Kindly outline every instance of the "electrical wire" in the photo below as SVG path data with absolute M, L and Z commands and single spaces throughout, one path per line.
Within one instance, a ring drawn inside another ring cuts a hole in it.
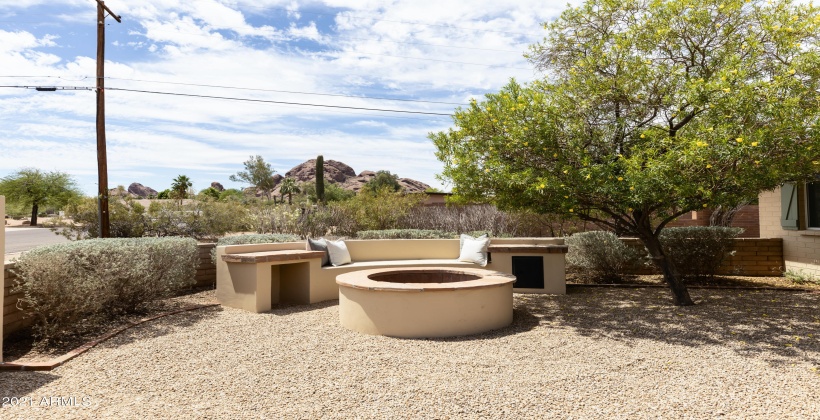
M 451 105 L 467 105 L 463 103 L 459 103 L 438 101 L 420 100 L 397 98 L 375 97 L 354 95 L 336 94 L 282 90 L 258 88 L 251 88 L 231 86 L 203 84 L 149 80 L 112 77 L 105 77 L 105 79 L 113 80 L 130 81 L 188 86 L 203 87 L 238 90 L 268 92 L 272 92 L 294 94 L 354 98 L 376 100 L 397 101 L 406 102 L 425 103 Z
M 104 77 L 108 80 L 133 81 L 138 82 L 164 84 L 187 86 L 215 88 L 261 92 L 270 92 L 294 94 L 335 97 L 358 98 L 362 99 L 375 100 L 394 101 L 416 103 L 424 103 L 463 106 L 468 104 L 442 101 L 421 100 L 398 98 L 376 97 L 356 95 L 335 94 L 311 92 L 282 90 L 258 88 L 252 88 L 222 85 L 200 84 L 193 83 L 151 80 L 113 77 Z M 76 81 L 80 81 L 95 77 L 89 76 L 83 77 L 79 79 L 71 79 L 60 76 L 19 76 L 15 75 L 9 76 L 0 75 L 0 78 L 55 78 L 63 80 Z
M 268 100 L 230 97 L 206 95 L 178 93 L 121 88 L 111 87 L 106 87 L 105 90 L 155 94 L 201 98 L 212 99 L 216 99 L 251 102 L 280 104 L 289 105 L 317 107 L 358 110 L 412 114 L 440 116 L 450 116 L 453 114 L 440 113 L 421 111 L 397 110 L 393 109 L 375 108 L 360 107 L 336 105 L 318 104 Z

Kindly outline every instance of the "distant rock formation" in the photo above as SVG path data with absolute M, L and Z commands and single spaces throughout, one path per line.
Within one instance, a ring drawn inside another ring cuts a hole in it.
M 217 182 L 212 182 L 210 185 L 210 187 L 220 192 L 224 191 L 224 187 L 221 183 Z
M 127 190 L 132 196 L 140 198 L 145 198 L 156 197 L 158 193 L 157 191 L 151 188 L 135 182 L 135 183 L 130 184 Z
M 331 160 L 324 160 L 324 177 L 328 182 L 336 184 L 342 188 L 348 190 L 353 191 L 358 193 L 362 188 L 366 184 L 376 176 L 376 172 L 368 170 L 363 171 L 357 175 L 353 168 L 342 162 Z M 316 159 L 311 159 L 294 167 L 285 174 L 285 177 L 293 178 L 300 182 L 315 182 L 315 171 Z M 423 192 L 430 188 L 430 186 L 422 182 L 408 178 L 399 178 L 398 182 L 405 192 L 412 193 Z M 277 179 L 277 186 L 281 181 L 281 179 Z M 278 185 L 276 189 L 276 194 L 278 194 Z M 280 175 L 274 175 L 275 178 Z
M 324 160 L 324 176 L 327 181 L 334 183 L 344 183 L 348 178 L 357 176 L 355 171 L 349 166 L 341 162 L 333 160 Z M 294 167 L 285 174 L 285 177 L 293 178 L 300 182 L 315 182 L 316 168 L 316 159 L 311 159 Z

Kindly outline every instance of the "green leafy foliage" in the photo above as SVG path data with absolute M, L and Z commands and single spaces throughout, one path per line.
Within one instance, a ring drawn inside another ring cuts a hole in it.
M 357 195 L 352 191 L 346 190 L 334 183 L 330 183 L 324 182 L 324 198 L 320 199 L 316 191 L 316 183 L 303 183 L 301 187 L 302 193 L 306 196 L 308 203 L 325 203 L 337 201 L 343 201 L 351 198 Z
M 10 208 L 19 207 L 28 207 L 31 211 L 31 226 L 37 226 L 37 217 L 42 207 L 49 206 L 59 208 L 67 204 L 78 201 L 82 195 L 74 180 L 68 174 L 56 171 L 52 172 L 43 172 L 38 169 L 26 168 L 0 179 L 0 194 L 5 196 Z
M 367 182 L 363 188 L 362 193 L 378 194 L 381 190 L 387 190 L 391 192 L 398 192 L 402 189 L 398 181 L 398 176 L 389 171 L 381 170 L 376 173 L 373 179 Z
M 210 199 L 193 201 L 179 205 L 168 201 L 152 201 L 147 210 L 137 201 L 128 198 L 109 201 L 110 235 L 115 238 L 184 236 L 202 240 L 211 240 L 230 232 L 249 230 L 251 222 L 249 212 L 239 201 L 216 202 Z M 96 199 L 86 199 L 76 204 L 66 207 L 66 214 L 73 222 L 68 224 L 58 219 L 55 224 L 63 226 L 60 230 L 61 234 L 71 239 L 99 238 Z
M 18 286 L 23 292 L 22 304 L 36 320 L 35 332 L 44 339 L 53 339 L 65 334 L 74 334 L 120 314 L 140 311 L 147 303 L 193 285 L 198 261 L 198 248 L 194 239 L 172 238 L 140 238 L 136 239 L 96 239 L 37 247 L 23 254 L 18 260 L 15 269 L 19 278 Z
M 724 260 L 729 256 L 732 249 L 734 239 L 744 231 L 740 228 L 724 227 L 676 227 L 663 229 L 660 239 L 665 251 L 683 278 L 714 277 Z
M 181 204 L 181 201 L 189 196 L 189 190 L 192 186 L 192 182 L 188 176 L 184 175 L 178 175 L 173 181 L 171 188 L 171 198 L 176 198 Z
M 266 163 L 260 155 L 252 156 L 248 160 L 243 163 L 245 170 L 237 172 L 235 175 L 231 175 L 229 179 L 234 182 L 242 182 L 250 185 L 259 190 L 263 191 L 269 201 L 272 197 L 272 192 L 276 185 L 275 184 L 273 178 L 274 171 L 269 163 Z
M 531 47 L 529 59 L 546 74 L 545 78 L 524 86 L 512 81 L 499 92 L 457 110 L 453 118 L 457 129 L 430 134 L 444 167 L 442 178 L 452 183 L 456 201 L 492 201 L 504 209 L 531 209 L 537 212 L 575 216 L 641 239 L 666 278 L 677 304 L 692 304 L 691 298 L 663 252 L 658 236 L 665 225 L 681 214 L 704 207 L 733 206 L 785 181 L 808 180 L 820 169 L 820 96 L 819 9 L 809 4 L 794 5 L 788 0 L 759 3 L 706 0 L 662 0 L 650 2 L 619 2 L 591 0 L 576 8 L 569 8 L 557 20 L 545 25 L 548 32 L 544 41 Z

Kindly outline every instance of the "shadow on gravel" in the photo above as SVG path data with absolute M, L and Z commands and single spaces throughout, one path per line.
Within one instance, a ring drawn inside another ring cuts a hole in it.
M 50 372 L 27 371 L 23 372 L 7 371 L 0 373 L 0 393 L 1 403 L 13 404 L 16 401 L 9 401 L 13 398 L 18 398 L 17 402 L 20 405 L 29 405 L 28 400 L 20 402 L 19 398 L 29 396 L 38 389 L 47 385 L 61 376 Z M 39 406 L 39 401 L 32 401 L 33 406 Z
M 201 322 L 206 322 L 224 310 L 220 305 L 178 313 L 144 323 L 126 330 L 114 337 L 98 345 L 97 347 L 106 348 L 117 347 L 146 339 L 160 337 L 191 326 Z
M 668 290 L 656 288 L 623 289 L 595 288 L 576 288 L 566 296 L 516 295 L 516 307 L 540 319 L 543 328 L 569 328 L 584 336 L 621 340 L 650 340 L 662 343 L 692 347 L 715 345 L 733 349 L 739 354 L 751 356 L 762 356 L 774 365 L 798 359 L 820 365 L 820 293 L 780 291 L 723 290 L 691 289 L 690 293 L 696 302 L 696 306 L 678 307 L 673 305 Z
M 287 316 L 287 315 L 316 310 L 338 305 L 339 301 L 337 300 L 331 300 L 310 304 L 304 304 L 288 302 L 283 302 L 273 305 L 270 311 L 263 313 L 265 314 L 269 314 L 277 316 Z

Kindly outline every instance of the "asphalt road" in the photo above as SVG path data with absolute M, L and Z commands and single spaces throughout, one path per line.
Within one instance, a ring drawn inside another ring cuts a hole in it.
M 10 254 L 19 253 L 41 245 L 69 242 L 64 236 L 57 235 L 48 228 L 28 227 L 5 227 L 5 253 Z

